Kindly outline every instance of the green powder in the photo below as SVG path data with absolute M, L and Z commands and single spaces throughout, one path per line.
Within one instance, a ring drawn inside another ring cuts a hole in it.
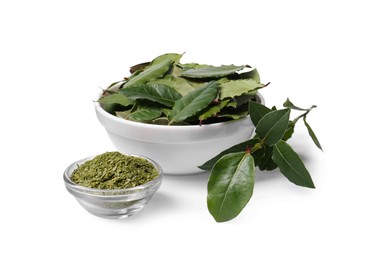
M 106 152 L 78 166 L 70 177 L 72 181 L 79 185 L 91 188 L 102 189 L 123 189 L 138 186 L 146 183 L 152 180 L 158 176 L 158 172 L 154 165 L 145 159 L 132 156 L 124 155 L 118 152 Z

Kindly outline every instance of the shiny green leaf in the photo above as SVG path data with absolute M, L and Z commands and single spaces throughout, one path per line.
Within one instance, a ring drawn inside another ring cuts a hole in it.
M 242 142 L 227 149 L 223 151 L 217 155 L 200 166 L 198 166 L 199 168 L 207 171 L 211 171 L 215 163 L 222 157 L 227 154 L 232 153 L 241 152 L 245 151 L 250 148 L 254 147 L 260 140 L 256 138 L 254 138 L 247 141 L 243 142 Z
M 207 202 L 208 210 L 217 222 L 222 222 L 230 220 L 238 216 L 249 201 L 253 193 L 255 180 L 255 170 L 254 159 L 249 153 L 243 152 L 238 152 L 225 155 L 217 161 L 212 170 L 208 183 L 208 191 Z
M 291 146 L 281 139 L 279 142 L 274 145 L 273 157 L 272 157 L 274 161 L 278 166 L 283 175 L 290 181 L 297 185 L 311 188 L 315 188 L 311 177 L 303 162 L 297 153 L 293 150 Z
M 289 121 L 289 123 L 285 132 L 282 138 L 285 141 L 289 140 L 292 136 L 293 135 L 296 123 L 296 121 Z
M 261 149 L 263 152 L 263 154 L 260 159 L 256 164 L 262 172 L 263 171 L 271 171 L 277 168 L 278 167 L 276 163 L 274 162 L 272 158 L 273 152 L 273 148 L 272 146 L 264 145 L 265 146 Z
M 307 128 L 309 134 L 316 146 L 321 150 L 323 150 L 319 141 L 311 127 L 307 122 L 306 120 L 306 116 L 304 116 L 303 119 L 304 123 Z
M 263 105 L 263 104 L 252 101 L 250 101 L 249 104 L 249 114 L 252 121 L 255 126 L 257 126 L 258 122 L 267 114 L 272 111 L 271 109 Z
M 262 118 L 258 123 L 255 130 L 258 135 L 263 139 L 265 143 L 269 145 L 273 145 L 279 141 L 283 136 L 287 128 L 288 122 L 289 124 L 290 109 L 283 109 L 281 110 L 273 111 L 266 114 Z

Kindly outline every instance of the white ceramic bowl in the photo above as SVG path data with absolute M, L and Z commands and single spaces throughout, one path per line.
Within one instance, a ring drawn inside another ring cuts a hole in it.
M 224 150 L 234 145 L 249 139 L 254 131 L 254 126 L 249 117 L 227 122 L 204 125 L 178 126 L 169 126 L 149 124 L 130 121 L 117 117 L 105 111 L 98 102 L 95 102 L 96 113 L 99 121 L 103 125 L 107 132 L 116 149 L 123 153 L 138 154 L 148 157 L 160 164 L 163 169 L 164 174 L 178 175 L 198 173 L 204 171 L 198 168 L 198 167 Z M 260 102 L 264 104 L 264 99 L 259 93 Z

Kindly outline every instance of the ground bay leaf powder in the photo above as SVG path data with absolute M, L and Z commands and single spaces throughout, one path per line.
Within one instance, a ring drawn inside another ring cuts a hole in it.
M 118 152 L 106 152 L 95 157 L 78 166 L 70 177 L 72 181 L 79 185 L 91 188 L 112 190 L 113 189 L 122 189 L 134 187 L 144 184 L 152 180 L 158 176 L 158 172 L 154 165 L 146 159 L 122 154 Z

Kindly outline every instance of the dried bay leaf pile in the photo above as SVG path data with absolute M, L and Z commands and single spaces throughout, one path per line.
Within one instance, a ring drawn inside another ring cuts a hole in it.
M 132 66 L 130 70 L 130 76 L 112 84 L 105 90 L 103 96 L 97 101 L 110 113 L 125 119 L 146 123 L 166 125 L 183 125 L 206 124 L 237 119 L 248 115 L 248 102 L 252 100 L 256 101 L 257 91 L 265 85 L 260 82 L 258 71 L 247 65 L 230 65 L 214 66 L 194 63 L 180 64 L 181 54 L 169 53 L 157 57 L 151 61 Z

